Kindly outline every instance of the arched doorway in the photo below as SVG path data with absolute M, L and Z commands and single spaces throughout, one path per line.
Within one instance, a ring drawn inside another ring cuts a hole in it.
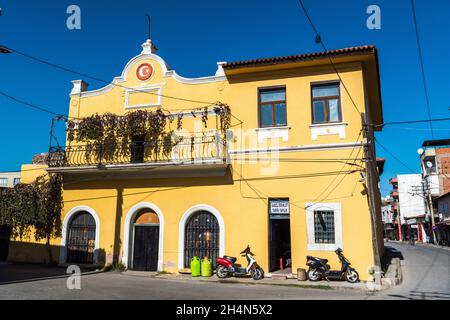
M 160 226 L 160 221 L 156 212 L 148 208 L 143 208 L 135 216 L 133 223 L 132 238 L 132 269 L 139 271 L 157 271 L 158 269 Z
M 66 244 L 67 250 L 67 257 L 66 259 L 67 263 L 92 264 L 94 263 L 94 256 L 96 248 L 96 223 L 94 217 L 89 212 L 81 211 L 76 213 L 70 221 L 68 227 Z
M 215 269 L 216 260 L 219 255 L 220 241 L 220 229 L 218 220 L 213 214 L 205 210 L 201 210 L 193 213 L 188 219 L 185 225 L 184 240 L 184 268 L 190 268 L 190 261 L 195 255 L 201 259 L 208 257 L 212 262 Z

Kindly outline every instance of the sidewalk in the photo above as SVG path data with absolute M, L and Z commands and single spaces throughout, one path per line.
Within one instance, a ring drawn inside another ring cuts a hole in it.
M 415 245 L 429 247 L 433 247 L 439 249 L 447 250 L 450 251 L 450 246 L 442 246 L 429 243 L 415 242 Z M 394 240 L 391 240 L 383 242 L 388 245 L 390 243 L 408 244 L 409 244 L 408 241 L 400 241 Z
M 325 281 L 314 282 L 310 281 L 298 281 L 297 279 L 277 280 L 272 280 L 272 278 L 267 278 L 257 281 L 247 277 L 246 278 L 240 277 L 238 278 L 232 277 L 225 279 L 220 279 L 214 275 L 211 277 L 193 277 L 188 274 L 174 274 L 150 272 L 139 272 L 130 270 L 120 273 L 127 276 L 148 277 L 170 280 L 214 282 L 218 283 L 231 284 L 262 285 L 267 285 L 284 286 L 304 288 L 309 288 L 327 290 L 354 290 L 367 291 L 365 282 L 360 282 L 356 284 L 352 284 L 344 281 L 335 281 L 331 282 Z

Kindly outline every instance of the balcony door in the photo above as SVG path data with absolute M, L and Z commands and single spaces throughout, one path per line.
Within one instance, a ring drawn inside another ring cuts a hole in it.
M 137 135 L 139 136 L 134 136 L 132 137 L 131 148 L 131 163 L 140 163 L 144 162 L 144 154 L 145 140 L 145 136 L 143 135 Z

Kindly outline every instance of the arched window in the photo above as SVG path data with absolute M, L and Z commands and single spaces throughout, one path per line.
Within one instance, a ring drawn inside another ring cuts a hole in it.
M 216 264 L 216 260 L 219 255 L 219 236 L 220 231 L 219 224 L 215 216 L 209 212 L 205 211 L 200 211 L 195 213 L 190 217 L 185 226 L 184 265 L 185 269 L 190 267 L 190 260 L 195 256 L 201 259 L 208 257 L 212 262 L 214 268 Z
M 69 225 L 67 239 L 67 263 L 93 264 L 94 260 L 95 244 L 96 226 L 94 218 L 90 213 L 82 211 L 76 214 L 71 221 Z

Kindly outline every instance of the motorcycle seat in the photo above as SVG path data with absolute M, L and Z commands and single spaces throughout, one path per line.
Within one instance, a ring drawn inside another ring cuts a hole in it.
M 328 259 L 320 259 L 320 261 L 322 261 L 325 265 L 328 261 Z
M 225 255 L 224 257 L 225 259 L 230 261 L 231 263 L 235 263 L 237 260 L 237 258 L 235 257 Z

